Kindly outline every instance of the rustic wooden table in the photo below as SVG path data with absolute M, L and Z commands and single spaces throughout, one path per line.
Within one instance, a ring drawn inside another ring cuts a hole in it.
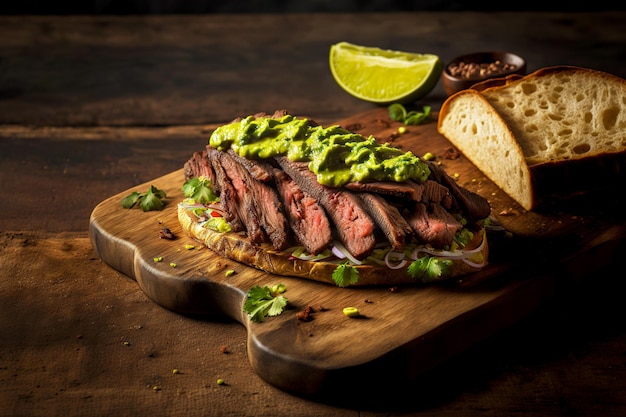
M 439 55 L 444 61 L 464 52 L 504 48 L 526 57 L 530 71 L 548 65 L 569 64 L 600 69 L 626 78 L 625 33 L 626 13 L 479 13 L 427 12 L 358 14 L 286 14 L 126 17 L 0 17 L 0 180 L 2 195 L 0 215 L 0 416 L 166 415 L 343 416 L 369 415 L 438 416 L 614 416 L 626 414 L 626 330 L 621 275 L 600 270 L 594 280 L 571 288 L 528 319 L 465 352 L 396 394 L 383 398 L 344 399 L 339 391 L 335 397 L 321 402 L 293 396 L 261 381 L 248 364 L 245 327 L 224 317 L 188 317 L 164 309 L 147 299 L 135 283 L 96 258 L 87 233 L 90 211 L 105 198 L 178 169 L 215 126 L 241 115 L 284 108 L 327 124 L 374 108 L 345 94 L 333 81 L 326 62 L 330 44 L 340 41 Z M 441 84 L 421 103 L 437 108 L 445 98 Z

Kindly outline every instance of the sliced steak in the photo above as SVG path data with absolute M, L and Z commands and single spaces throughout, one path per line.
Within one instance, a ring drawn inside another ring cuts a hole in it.
M 402 249 L 407 243 L 413 232 L 411 227 L 401 214 L 398 209 L 379 195 L 371 193 L 359 193 L 358 196 L 366 210 L 374 220 L 386 237 L 391 245 L 395 249 Z
M 424 187 L 424 190 L 421 201 L 425 203 L 430 203 L 441 204 L 447 208 L 451 208 L 453 202 L 452 197 L 449 190 L 446 186 L 439 183 L 431 179 L 427 179 L 424 183 L 420 184 Z
M 415 188 L 410 182 L 404 182 L 400 183 L 391 181 L 375 181 L 373 182 L 355 182 L 346 184 L 344 187 L 351 191 L 360 192 L 369 192 L 402 199 L 413 199 L 415 195 Z
M 244 158 L 239 155 L 234 151 L 232 149 L 228 149 L 227 153 L 240 164 L 247 169 L 250 174 L 255 180 L 260 181 L 266 183 L 272 181 L 272 166 L 268 163 L 264 161 Z
M 340 239 L 347 249 L 355 257 L 361 259 L 370 254 L 376 244 L 374 235 L 375 225 L 373 221 L 361 205 L 359 199 L 351 192 L 340 189 L 332 189 L 319 184 L 315 174 L 310 171 L 307 162 L 294 162 L 285 157 L 277 157 L 276 159 L 285 172 L 306 192 L 318 201 L 326 210 L 333 222 Z
M 204 159 L 207 153 L 198 151 L 193 153 L 191 157 L 184 163 L 184 179 L 187 180 L 194 177 L 198 176 L 197 173 L 199 170 L 199 164 L 198 159 Z
M 276 250 L 285 249 L 289 244 L 289 232 L 287 220 L 283 211 L 283 206 L 275 190 L 266 184 L 255 180 L 246 169 L 228 154 L 224 152 L 217 151 L 220 155 L 221 164 L 237 193 L 237 198 L 240 206 L 239 213 L 246 226 L 248 236 L 252 242 L 258 244 L 265 241 L 265 234 L 269 239 Z
M 458 221 L 439 204 L 430 204 L 430 212 L 424 203 L 417 203 L 414 209 L 406 219 L 413 229 L 418 240 L 422 243 L 429 243 L 436 247 L 441 247 L 451 244 L 456 233 L 463 226 Z
M 192 156 L 184 165 L 184 173 L 185 181 L 193 177 L 198 177 L 202 176 L 209 179 L 213 185 L 215 182 L 215 173 L 213 168 L 210 162 L 207 158 L 207 151 L 196 151 Z
M 439 166 L 431 162 L 427 162 L 431 173 L 431 177 L 436 181 L 446 186 L 450 191 L 456 203 L 463 212 L 468 216 L 468 220 L 473 221 L 480 220 L 486 218 L 490 215 L 491 208 L 487 200 L 481 196 L 469 190 L 458 185 L 456 181 L 451 177 Z
M 213 184 L 213 189 L 220 199 L 220 204 L 225 214 L 226 221 L 230 224 L 233 231 L 239 232 L 247 229 L 242 219 L 237 198 L 237 193 L 221 164 L 220 156 L 221 152 L 212 148 L 207 148 L 206 155 L 207 159 L 211 166 L 215 174 L 215 181 Z
M 275 184 L 284 205 L 286 214 L 288 218 L 295 237 L 299 242 L 310 254 L 318 254 L 328 247 L 332 240 L 332 234 L 330 222 L 322 206 L 319 205 L 315 199 L 305 192 L 282 170 L 276 169 L 274 171 Z

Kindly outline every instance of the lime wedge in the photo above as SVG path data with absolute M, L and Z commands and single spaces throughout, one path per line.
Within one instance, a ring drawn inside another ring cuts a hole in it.
M 329 63 L 333 77 L 340 87 L 353 96 L 360 99 L 382 105 L 386 105 L 394 103 L 409 104 L 425 96 L 435 87 L 441 75 L 443 64 L 437 55 L 404 52 L 357 45 L 346 42 L 340 42 L 330 46 Z

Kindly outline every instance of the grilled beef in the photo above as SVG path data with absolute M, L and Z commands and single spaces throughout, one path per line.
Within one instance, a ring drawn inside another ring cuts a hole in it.
M 454 179 L 449 176 L 441 167 L 431 162 L 427 162 L 431 173 L 429 177 L 448 188 L 455 201 L 458 206 L 466 215 L 470 221 L 475 221 L 489 217 L 491 209 L 487 200 L 479 195 L 459 186 Z
M 309 253 L 314 254 L 318 254 L 328 247 L 332 240 L 332 230 L 327 216 L 323 208 L 319 205 L 315 199 L 306 193 L 282 170 L 275 169 L 274 173 L 275 185 L 284 204 L 286 214 L 288 218 L 293 232 L 296 238 Z
M 414 230 L 418 242 L 425 243 L 430 243 L 436 247 L 442 247 L 452 243 L 455 233 L 462 228 L 461 224 L 439 204 L 430 204 L 431 210 L 428 210 L 427 205 L 423 203 L 417 203 L 414 208 L 407 217 L 408 222 Z
M 349 252 L 355 257 L 359 259 L 363 258 L 370 254 L 376 244 L 376 240 L 374 235 L 375 225 L 371 218 L 362 207 L 359 200 L 353 193 L 339 189 L 332 189 L 318 183 L 315 174 L 310 171 L 306 162 L 294 162 L 285 157 L 277 157 L 276 159 L 285 172 L 305 191 L 320 203 L 334 222 L 339 238 Z
M 355 182 L 346 184 L 345 187 L 349 190 L 357 192 L 367 192 L 379 194 L 389 197 L 401 199 L 411 199 L 415 198 L 415 188 L 409 183 L 401 183 L 390 181 L 377 181 L 373 182 Z
M 195 177 L 203 176 L 211 181 L 212 184 L 216 184 L 215 172 L 210 162 L 207 157 L 207 150 L 203 151 L 199 151 L 195 152 L 192 156 L 184 165 L 184 172 L 185 180 Z
M 220 161 L 236 192 L 239 205 L 239 214 L 246 227 L 248 235 L 253 242 L 258 244 L 265 241 L 266 234 L 275 249 L 280 250 L 284 249 L 290 244 L 286 217 L 283 211 L 281 202 L 275 190 L 266 184 L 255 180 L 245 168 L 231 157 L 228 153 L 218 151 L 220 155 Z
M 423 187 L 423 192 L 422 197 L 420 201 L 424 203 L 430 203 L 441 204 L 447 208 L 451 208 L 452 204 L 452 198 L 448 189 L 448 188 L 437 182 L 431 179 L 427 179 L 423 184 L 417 184 Z
M 221 152 L 207 147 L 206 156 L 215 174 L 215 180 L 213 183 L 214 192 L 219 195 L 220 203 L 225 214 L 225 218 L 230 224 L 233 231 L 237 232 L 247 230 L 239 214 L 240 210 L 237 200 L 237 194 L 230 180 L 225 172 L 221 163 L 220 156 Z
M 365 209 L 369 213 L 388 240 L 392 247 L 397 250 L 402 249 L 406 244 L 413 233 L 411 227 L 401 214 L 397 208 L 380 196 L 372 193 L 361 193 L 357 194 Z
M 272 170 L 272 166 L 268 163 L 264 161 L 249 159 L 240 156 L 235 152 L 231 148 L 227 152 L 231 157 L 245 168 L 246 168 L 252 177 L 257 180 L 265 183 L 269 182 L 273 179 Z

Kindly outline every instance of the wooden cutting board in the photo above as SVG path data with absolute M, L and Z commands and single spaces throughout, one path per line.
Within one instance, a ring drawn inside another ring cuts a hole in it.
M 559 287 L 586 279 L 598 267 L 612 261 L 626 227 L 619 215 L 625 206 L 622 196 L 599 205 L 593 197 L 577 197 L 567 202 L 559 202 L 541 212 L 525 212 L 461 155 L 454 156 L 453 148 L 437 131 L 435 121 L 419 126 L 408 126 L 406 134 L 396 135 L 401 124 L 390 120 L 384 107 L 337 122 L 347 128 L 421 155 L 431 151 L 461 185 L 486 197 L 492 206 L 492 215 L 511 233 L 495 232 L 489 235 L 491 250 L 490 264 L 484 270 L 461 279 L 430 286 L 358 288 L 342 288 L 302 279 L 272 275 L 218 256 L 184 234 L 177 222 L 176 205 L 182 198 L 181 187 L 184 180 L 181 160 L 181 169 L 110 197 L 94 208 L 90 220 L 90 236 L 96 252 L 105 263 L 135 280 L 147 296 L 163 307 L 185 314 L 220 313 L 241 322 L 247 329 L 248 354 L 251 365 L 260 377 L 281 389 L 308 396 L 323 396 L 356 387 L 362 393 L 383 383 L 388 387 L 411 380 L 456 354 L 533 312 L 558 291 Z M 242 309 L 248 289 L 256 285 L 271 285 L 285 283 L 290 307 L 282 314 L 260 323 L 251 323 Z M 166 208 L 157 212 L 122 209 L 120 200 L 133 191 L 143 192 L 152 184 L 167 193 Z M 295 314 L 309 306 L 315 309 L 310 322 L 298 320 Z M 346 306 L 357 307 L 363 315 L 359 318 L 347 318 L 341 311 Z M 173 240 L 160 239 L 162 227 L 168 227 L 177 237 Z M 198 151 L 205 147 L 205 138 L 198 138 Z M 237 273 L 228 277 L 225 271 L 234 269 Z M 154 257 L 162 257 L 162 262 L 155 262 Z

